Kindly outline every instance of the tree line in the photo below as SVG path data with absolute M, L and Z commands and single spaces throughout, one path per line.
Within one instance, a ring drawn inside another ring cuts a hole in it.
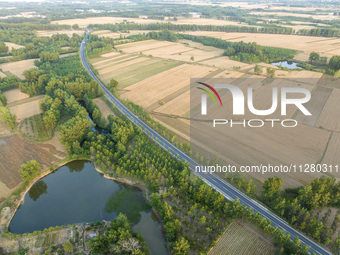
M 297 31 L 290 27 L 284 27 L 271 25 L 261 26 L 246 26 L 228 25 L 224 26 L 210 25 L 184 24 L 176 24 L 163 22 L 146 24 L 128 23 L 124 23 L 118 24 L 92 24 L 88 25 L 88 28 L 98 30 L 109 30 L 113 32 L 127 32 L 131 30 L 165 30 L 167 29 L 173 31 L 206 31 L 229 32 L 252 33 L 279 34 L 295 34 L 305 36 L 314 36 L 331 37 L 335 37 L 340 35 L 339 29 L 333 28 L 325 28 L 301 29 L 297 30 Z

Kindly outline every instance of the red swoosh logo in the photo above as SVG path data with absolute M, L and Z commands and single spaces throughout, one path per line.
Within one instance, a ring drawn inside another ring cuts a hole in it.
M 196 82 L 207 87 L 214 92 L 214 93 L 218 98 L 220 102 L 220 103 L 222 107 L 222 102 L 220 97 L 216 90 L 211 86 L 202 82 Z

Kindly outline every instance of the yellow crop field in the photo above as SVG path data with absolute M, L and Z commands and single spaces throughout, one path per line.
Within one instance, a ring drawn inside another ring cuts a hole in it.
M 121 50 L 125 53 L 137 53 L 144 52 L 144 51 L 157 49 L 161 47 L 169 46 L 173 44 L 172 42 L 164 41 L 150 40 L 146 40 L 148 41 L 142 41 L 125 44 L 119 45 L 116 46 L 117 49 Z
M 110 52 L 112 53 L 107 53 L 98 58 L 93 58 L 91 61 L 93 65 L 99 72 L 101 79 L 105 82 L 109 82 L 112 78 L 116 79 L 119 83 L 119 88 L 124 88 L 149 77 L 177 66 L 181 63 L 174 61 L 168 60 L 164 60 L 157 58 L 153 58 L 142 56 L 137 55 L 139 54 L 122 54 L 118 52 Z
M 201 77 L 208 74 L 215 69 L 203 66 L 184 64 L 179 66 L 158 74 L 146 79 L 126 88 L 127 92 L 122 95 L 123 98 L 128 99 L 143 107 L 147 107 L 159 101 L 173 93 L 185 87 L 189 88 L 190 78 L 195 76 L 199 73 Z
M 331 139 L 328 146 L 324 157 L 322 163 L 335 166 L 335 165 L 339 164 L 340 152 L 340 133 L 333 132 Z M 339 177 L 338 174 L 333 173 L 330 174 L 333 175 L 338 178 Z
M 99 107 L 101 113 L 103 118 L 107 119 L 107 118 L 111 113 L 111 115 L 115 115 L 108 105 L 104 102 L 104 100 L 100 98 L 97 98 L 93 100 L 95 104 Z
M 28 98 L 29 98 L 29 95 L 20 91 L 19 88 L 15 88 L 4 92 L 2 93 L 6 96 L 7 100 L 7 104 L 11 104 L 13 102 Z
M 7 105 L 11 112 L 13 114 L 17 116 L 17 122 L 19 122 L 22 120 L 37 114 L 39 114 L 42 112 L 40 108 L 40 101 L 44 99 L 46 95 L 40 95 L 42 96 L 37 96 L 18 101 L 12 103 Z
M 225 56 L 224 56 L 216 58 L 202 61 L 201 62 L 202 64 L 206 64 L 211 66 L 215 66 L 219 68 L 228 69 L 233 69 L 234 66 L 247 67 L 251 65 L 244 63 L 232 60 Z
M 330 96 L 329 97 L 317 122 L 316 126 L 335 131 L 339 132 L 340 130 L 340 103 L 339 105 L 340 99 L 340 89 L 334 89 Z
M 340 38 L 335 38 L 331 37 L 329 38 L 308 36 L 290 35 L 282 35 L 278 34 L 274 36 L 270 34 L 239 33 L 214 32 L 200 31 L 196 31 L 192 32 L 185 32 L 193 35 L 203 36 L 207 36 L 219 38 L 230 41 L 235 42 L 243 41 L 244 42 L 255 42 L 260 45 L 276 47 L 282 47 L 296 50 L 308 53 L 305 60 L 308 60 L 309 53 L 313 51 L 320 53 L 321 56 L 325 56 L 329 58 L 334 55 L 340 55 L 340 49 L 334 46 L 340 44 Z
M 141 52 L 145 55 L 150 55 L 156 57 L 167 59 L 171 59 L 179 61 L 192 62 L 198 62 L 203 60 L 221 56 L 223 54 L 223 50 L 211 47 L 202 47 L 202 49 L 189 46 L 182 43 L 167 42 L 163 41 L 147 40 L 149 41 L 144 41 L 125 44 L 116 46 L 117 48 L 125 53 L 139 53 Z
M 0 64 L 0 70 L 1 68 L 3 72 L 9 72 L 15 75 L 19 78 L 21 79 L 25 79 L 24 75 L 23 74 L 24 71 L 35 67 L 34 62 L 37 59 L 27 59 L 29 60 L 24 60 L 15 62 L 11 62 L 2 64 Z

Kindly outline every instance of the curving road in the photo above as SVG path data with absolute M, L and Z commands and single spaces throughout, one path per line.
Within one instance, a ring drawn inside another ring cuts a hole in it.
M 89 73 L 100 85 L 109 100 L 128 118 L 136 125 L 140 126 L 144 132 L 163 148 L 168 151 L 173 155 L 189 163 L 192 171 L 209 185 L 230 200 L 238 199 L 241 203 L 245 204 L 248 208 L 252 208 L 254 212 L 260 213 L 263 217 L 268 219 L 271 221 L 272 225 L 284 230 L 291 236 L 293 241 L 297 235 L 301 241 L 301 243 L 310 247 L 309 251 L 318 254 L 333 254 L 328 251 L 293 228 L 286 222 L 277 216 L 266 208 L 237 189 L 230 184 L 212 174 L 195 172 L 195 166 L 200 165 L 165 139 L 141 120 L 129 110 L 116 98 L 110 93 L 93 72 L 87 62 L 85 54 L 85 46 L 88 35 L 91 31 L 86 32 L 86 36 L 81 44 L 80 51 L 82 63 Z

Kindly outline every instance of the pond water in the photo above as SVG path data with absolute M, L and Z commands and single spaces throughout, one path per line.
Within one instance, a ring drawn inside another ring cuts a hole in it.
M 280 66 L 285 67 L 291 69 L 302 69 L 302 68 L 298 66 L 297 67 L 298 63 L 291 61 L 279 61 L 281 62 L 276 62 L 270 63 L 273 65 L 278 66 L 282 65 Z
M 125 213 L 134 224 L 133 228 L 142 234 L 149 246 L 152 254 L 167 254 L 165 247 L 165 241 L 162 233 L 160 224 L 153 215 L 150 207 L 144 198 L 141 190 L 135 187 L 108 179 L 96 171 L 92 162 L 79 160 L 69 163 L 35 183 L 26 195 L 23 203 L 19 208 L 10 223 L 9 228 L 11 232 L 16 234 L 29 233 L 51 227 L 83 222 L 94 222 L 104 220 L 110 221 L 116 218 L 120 212 Z

